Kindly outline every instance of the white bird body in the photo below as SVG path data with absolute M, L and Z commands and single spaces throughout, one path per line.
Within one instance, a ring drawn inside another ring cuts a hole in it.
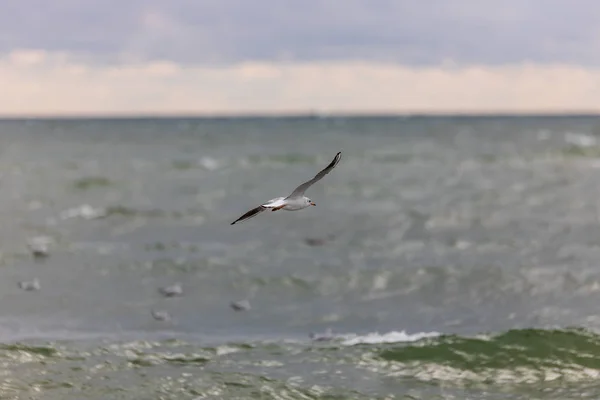
M 262 207 L 269 208 L 273 208 L 282 207 L 278 209 L 290 211 L 295 211 L 303 209 L 311 206 L 311 200 L 304 196 L 300 198 L 295 198 L 286 200 L 286 197 L 279 197 L 272 199 L 261 205 Z
M 308 188 L 321 179 L 335 167 L 341 158 L 341 152 L 338 152 L 333 160 L 328 166 L 318 173 L 315 177 L 299 186 L 287 197 L 280 197 L 274 198 L 249 211 L 230 224 L 232 225 L 238 222 L 249 219 L 268 209 L 275 211 L 282 209 L 288 211 L 295 211 L 316 205 L 312 200 L 304 195 L 304 193 Z

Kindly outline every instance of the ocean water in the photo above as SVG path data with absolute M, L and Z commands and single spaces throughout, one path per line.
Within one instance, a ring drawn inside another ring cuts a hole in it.
M 0 127 L 0 399 L 557 399 L 600 398 L 600 117 L 380 117 L 81 120 L 4 120 Z M 317 205 L 298 212 L 265 213 L 231 227 L 230 222 L 267 199 L 286 195 L 329 163 L 338 150 L 344 154 L 336 169 L 306 192 Z M 35 257 L 28 245 L 32 241 L 45 242 L 48 256 Z M 159 288 L 180 284 L 181 295 L 165 297 Z M 250 309 L 233 310 L 231 302 L 247 300 Z M 27 291 L 21 283 L 35 281 Z

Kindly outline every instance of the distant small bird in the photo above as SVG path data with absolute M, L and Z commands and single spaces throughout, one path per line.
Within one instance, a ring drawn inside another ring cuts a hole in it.
M 38 236 L 40 237 L 35 237 L 30 240 L 27 244 L 29 249 L 35 258 L 44 258 L 49 256 L 49 245 L 51 241 L 50 237 L 42 236 Z
M 248 300 L 242 300 L 238 301 L 235 301 L 230 303 L 231 308 L 236 311 L 245 311 L 250 309 L 251 308 L 250 304 Z
M 332 162 L 312 179 L 300 185 L 287 197 L 279 197 L 272 199 L 261 205 L 249 211 L 230 224 L 232 225 L 240 221 L 244 221 L 253 217 L 268 209 L 275 211 L 280 210 L 295 211 L 316 205 L 312 200 L 304 195 L 305 191 L 316 182 L 320 180 L 332 170 L 337 165 L 341 158 L 341 152 L 338 152 Z
M 34 279 L 30 281 L 23 281 L 19 282 L 19 286 L 22 290 L 29 291 L 39 290 L 40 288 L 40 284 L 37 278 Z
M 170 321 L 171 319 L 171 317 L 169 313 L 165 311 L 156 310 L 152 310 L 151 313 L 155 320 L 162 321 Z
M 183 292 L 182 287 L 180 283 L 175 283 L 175 284 L 168 286 L 162 287 L 158 289 L 160 293 L 164 295 L 166 297 L 171 297 L 178 296 L 182 295 Z

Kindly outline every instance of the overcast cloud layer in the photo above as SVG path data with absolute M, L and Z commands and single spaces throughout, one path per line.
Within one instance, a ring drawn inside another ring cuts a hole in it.
M 563 63 L 595 66 L 600 64 L 600 0 L 426 0 L 193 0 L 52 0 L 0 0 L 0 54 L 6 54 L 16 49 L 40 49 L 52 52 L 63 52 L 98 61 L 124 62 L 156 60 L 167 60 L 182 64 L 215 64 L 251 61 L 325 61 L 338 60 L 391 61 L 408 65 L 435 65 L 448 61 L 464 64 L 494 65 L 530 61 L 540 63 Z
M 162 114 L 267 113 L 305 112 L 311 110 L 335 112 L 600 112 L 600 0 L 179 0 L 0 0 L 0 115 Z

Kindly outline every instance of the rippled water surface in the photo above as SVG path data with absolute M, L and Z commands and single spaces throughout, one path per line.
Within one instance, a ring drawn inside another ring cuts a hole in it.
M 600 207 L 600 118 L 585 117 L 407 118 L 192 119 L 1 121 L 0 131 L 0 398 L 67 399 L 391 399 L 559 399 L 600 397 Z M 330 162 L 338 150 L 344 157 L 334 171 L 306 192 L 318 206 L 297 212 L 266 213 L 231 227 L 230 222 L 267 199 L 286 195 Z M 31 241 L 47 245 L 48 256 L 33 256 Z M 158 288 L 179 284 L 182 294 L 166 297 Z M 247 306 L 234 311 L 230 303 L 245 300 Z

